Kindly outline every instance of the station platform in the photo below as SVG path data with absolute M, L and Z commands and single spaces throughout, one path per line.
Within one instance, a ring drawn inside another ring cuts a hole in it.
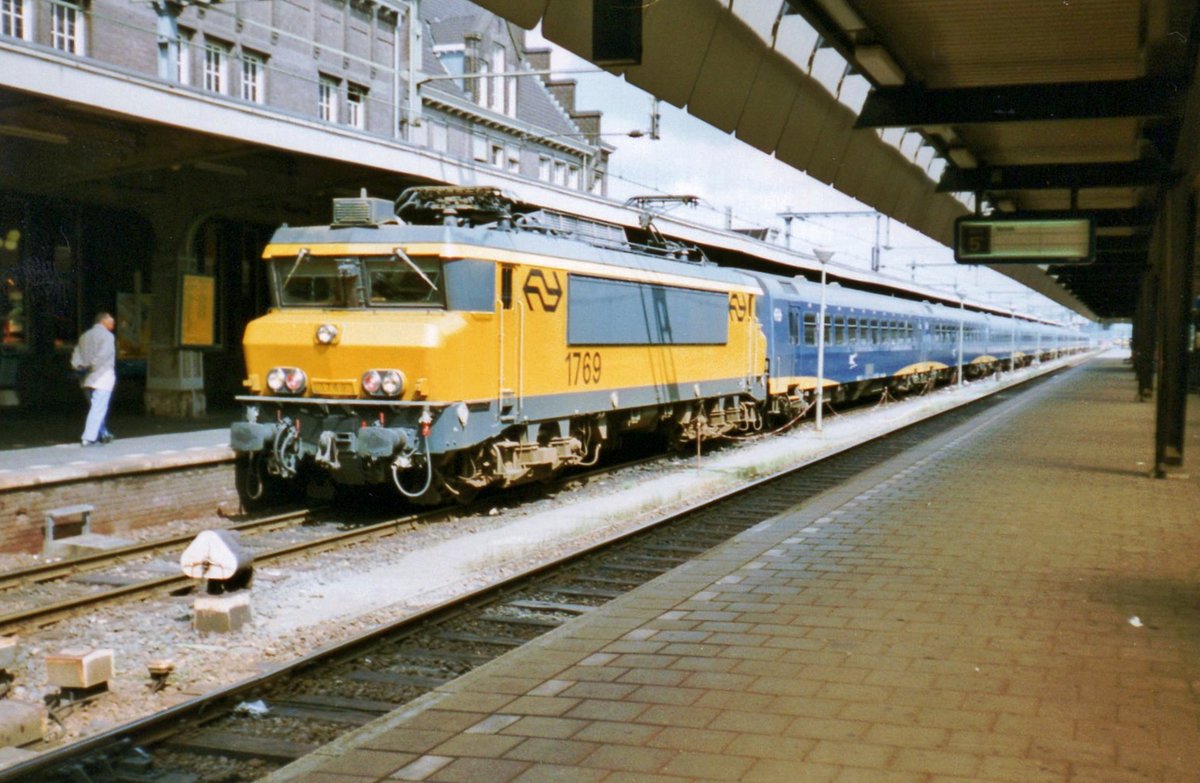
M 1154 405 L 1136 402 L 1134 376 L 1120 360 L 1097 359 L 1061 374 L 964 425 L 746 533 L 701 557 L 269 775 L 269 783 L 374 783 L 378 781 L 728 781 L 942 783 L 974 781 L 1194 781 L 1200 779 L 1200 530 L 1200 483 L 1194 475 L 1152 480 Z M 1200 446 L 1200 408 L 1192 400 L 1187 451 L 1195 461 Z
M 0 426 L 0 552 L 38 552 L 44 548 L 49 532 L 46 520 L 55 510 L 84 504 L 93 506 L 89 532 L 120 537 L 141 529 L 183 517 L 238 509 L 233 473 L 233 452 L 228 448 L 230 422 L 236 417 L 232 412 L 217 413 L 200 419 L 168 419 L 121 412 L 110 416 L 109 427 L 118 437 L 108 444 L 84 448 L 79 441 L 83 414 L 77 417 L 5 411 Z

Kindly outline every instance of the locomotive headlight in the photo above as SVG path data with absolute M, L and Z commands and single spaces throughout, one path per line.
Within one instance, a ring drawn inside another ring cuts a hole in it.
M 335 343 L 339 336 L 339 330 L 337 326 L 333 324 L 322 324 L 317 328 L 315 336 L 317 343 L 327 345 Z
M 382 391 L 386 396 L 393 397 L 398 396 L 402 393 L 404 386 L 404 376 L 399 370 L 385 370 L 381 372 L 381 385 Z
M 267 375 L 267 386 L 272 392 L 282 394 L 300 394 L 305 390 L 307 383 L 307 378 L 304 372 L 298 368 L 282 367 L 271 368 Z
M 382 384 L 382 379 L 379 372 L 375 370 L 370 370 L 362 375 L 362 384 L 364 391 L 373 396 L 379 395 Z
M 286 372 L 285 381 L 286 386 L 289 391 L 294 394 L 302 393 L 305 389 L 307 381 L 305 373 L 301 370 L 297 368 L 288 368 Z
M 403 373 L 398 370 L 390 369 L 376 369 L 365 372 L 362 377 L 362 387 L 368 395 L 380 397 L 398 397 L 404 390 L 405 379 Z

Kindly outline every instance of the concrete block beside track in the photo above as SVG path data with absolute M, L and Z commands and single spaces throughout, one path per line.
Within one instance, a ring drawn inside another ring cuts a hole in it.
M 48 683 L 59 688 L 90 689 L 103 685 L 111 679 L 113 672 L 113 650 L 109 649 L 72 648 L 63 650 L 56 654 L 45 656 Z
M 46 556 L 70 559 L 119 549 L 132 545 L 131 540 L 100 534 L 89 533 L 66 537 L 45 542 L 44 551 Z
M 212 632 L 225 633 L 236 631 L 251 620 L 250 596 L 247 591 L 227 594 L 211 596 L 207 595 L 196 597 L 194 604 L 193 628 L 202 633 Z
M 47 711 L 43 705 L 8 699 L 0 700 L 0 748 L 24 745 L 42 740 L 44 735 Z
M 18 646 L 16 637 L 0 637 L 0 671 L 11 671 L 15 665 Z

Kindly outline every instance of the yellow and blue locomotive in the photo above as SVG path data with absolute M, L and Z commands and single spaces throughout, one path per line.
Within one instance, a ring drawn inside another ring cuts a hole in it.
M 680 441 L 755 428 L 766 393 L 765 339 L 756 317 L 758 286 L 738 271 L 674 259 L 675 248 L 632 248 L 618 228 L 586 224 L 586 239 L 570 217 L 544 211 L 516 216 L 496 190 L 411 188 L 396 202 L 365 198 L 335 200 L 333 225 L 278 229 L 265 250 L 274 308 L 246 328 L 244 347 L 249 395 L 239 397 L 247 414 L 231 431 L 240 495 L 248 508 L 265 501 L 288 484 L 323 474 L 340 485 L 388 485 L 421 503 L 544 477 L 563 467 L 594 462 L 604 444 L 624 430 L 664 429 Z

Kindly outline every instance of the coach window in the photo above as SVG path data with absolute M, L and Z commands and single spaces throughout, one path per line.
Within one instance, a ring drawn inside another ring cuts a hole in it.
M 811 346 L 816 345 L 816 315 L 812 313 L 806 313 L 804 316 L 804 343 Z
M 847 320 L 847 334 L 848 342 L 853 345 L 858 342 L 858 319 L 854 317 L 849 317 Z
M 794 345 L 800 344 L 801 336 L 801 318 L 799 313 L 793 310 L 789 310 L 788 315 L 789 337 L 789 342 Z

